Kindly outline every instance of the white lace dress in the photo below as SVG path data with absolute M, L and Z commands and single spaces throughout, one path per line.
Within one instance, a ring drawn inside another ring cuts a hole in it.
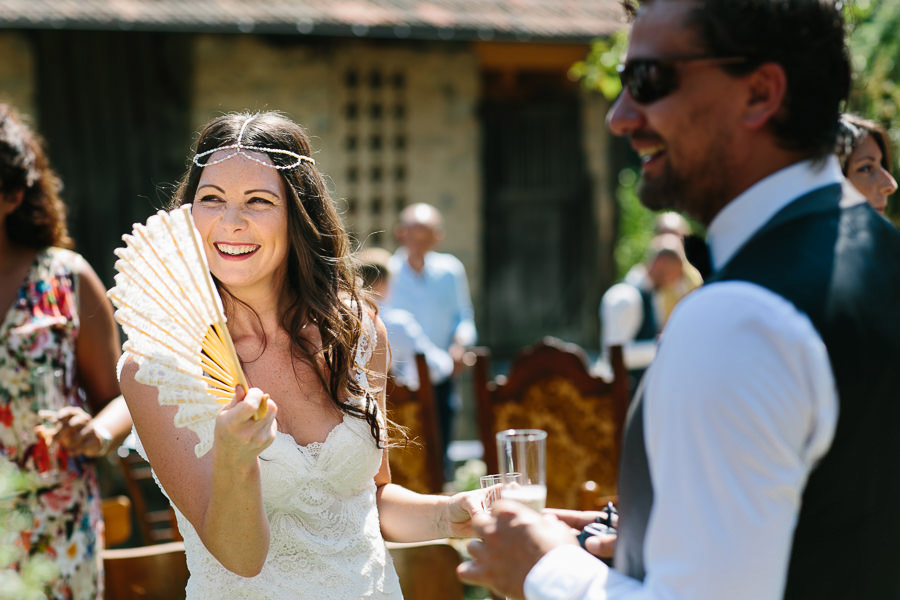
M 300 447 L 289 434 L 279 432 L 273 444 L 260 454 L 262 494 L 270 528 L 270 544 L 267 558 L 260 574 L 251 578 L 242 577 L 227 570 L 208 552 L 190 522 L 175 508 L 179 529 L 184 539 L 190 576 L 187 588 L 187 600 L 231 599 L 252 600 L 307 599 L 311 600 L 402 599 L 398 578 L 381 534 L 376 502 L 374 478 L 380 466 L 382 453 L 376 446 L 366 421 L 346 414 L 341 422 L 331 431 L 324 442 Z M 366 389 L 367 383 L 362 367 L 368 363 L 375 340 L 374 326 L 366 319 L 366 335 L 362 335 L 354 375 Z M 145 455 L 138 439 L 138 451 Z

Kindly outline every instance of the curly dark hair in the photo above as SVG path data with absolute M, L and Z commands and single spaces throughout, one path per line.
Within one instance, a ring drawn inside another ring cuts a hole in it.
M 721 66 L 723 70 L 737 76 L 751 72 L 763 63 L 772 62 L 779 64 L 786 72 L 788 88 L 782 111 L 773 118 L 770 125 L 782 148 L 816 157 L 826 156 L 833 151 L 837 136 L 841 106 L 848 96 L 851 83 L 851 70 L 840 3 L 833 0 L 693 0 L 688 22 L 712 55 L 726 57 L 742 56 L 746 61 Z M 626 11 L 633 16 L 639 12 L 639 5 L 649 5 L 667 0 L 623 0 Z
M 382 446 L 381 430 L 376 414 L 374 395 L 350 376 L 362 332 L 363 306 L 348 236 L 332 203 L 322 176 L 313 164 L 303 161 L 294 168 L 278 169 L 288 194 L 288 236 L 290 244 L 285 285 L 290 302 L 282 317 L 281 325 L 291 338 L 294 352 L 314 367 L 335 405 L 343 412 L 366 420 L 377 445 Z M 278 112 L 256 113 L 229 113 L 214 119 L 203 128 L 196 143 L 196 154 L 237 143 L 244 125 L 240 141 L 245 146 L 287 150 L 303 156 L 312 156 L 308 138 L 302 127 Z M 173 196 L 172 207 L 193 201 L 203 169 L 192 162 Z M 321 336 L 322 348 L 312 348 L 300 333 L 306 323 L 315 323 Z M 295 159 L 280 153 L 267 152 L 274 165 L 291 165 Z M 341 401 L 345 396 L 365 398 L 365 408 L 359 409 Z M 230 302 L 242 303 L 216 281 L 227 307 Z
M 62 186 L 59 178 L 51 168 L 43 146 L 43 141 L 24 121 L 10 105 L 0 103 L 0 193 L 5 196 L 22 193 L 22 201 L 8 216 L 5 223 L 6 235 L 11 242 L 19 246 L 41 249 L 51 246 L 73 248 L 73 241 L 69 236 L 66 221 L 66 208 L 59 195 Z

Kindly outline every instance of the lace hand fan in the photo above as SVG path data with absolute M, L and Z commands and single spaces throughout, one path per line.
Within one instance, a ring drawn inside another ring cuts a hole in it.
M 189 427 L 201 439 L 195 447 L 196 456 L 201 457 L 212 447 L 215 417 L 223 405 L 230 402 L 237 384 L 249 389 L 226 325 L 223 306 L 209 271 L 208 263 L 190 213 L 190 205 L 184 205 L 169 212 L 161 211 L 149 218 L 146 225 L 136 224 L 131 234 L 122 236 L 127 247 L 116 249 L 116 285 L 107 294 L 116 307 L 115 317 L 128 337 L 122 349 L 135 357 L 139 365 L 136 381 L 157 387 L 159 404 L 179 407 L 174 419 L 176 427 Z M 264 401 L 254 418 L 261 418 L 267 412 Z

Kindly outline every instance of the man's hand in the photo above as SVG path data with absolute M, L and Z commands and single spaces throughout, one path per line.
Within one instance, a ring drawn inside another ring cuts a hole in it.
M 489 587 L 497 593 L 512 599 L 524 598 L 524 579 L 538 560 L 551 550 L 565 544 L 578 545 L 573 529 L 550 514 L 540 514 L 518 503 L 500 500 L 493 505 L 491 515 L 479 514 L 473 517 L 472 524 L 476 534 L 483 539 L 470 542 L 468 549 L 473 561 L 464 563 L 458 567 L 457 572 L 461 580 L 473 584 Z
M 576 537 L 587 524 L 594 522 L 599 517 L 607 517 L 606 511 L 579 511 L 560 509 L 546 509 L 543 513 L 552 515 L 573 528 Z M 612 534 L 602 534 L 589 537 L 585 542 L 585 549 L 598 558 L 613 558 L 617 536 Z M 618 515 L 613 514 L 611 518 L 613 527 L 617 527 Z

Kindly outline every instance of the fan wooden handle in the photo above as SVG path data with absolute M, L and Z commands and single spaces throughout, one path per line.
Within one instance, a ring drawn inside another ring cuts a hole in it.
M 267 393 L 263 393 L 261 400 L 260 405 L 257 410 L 253 417 L 254 420 L 258 420 L 264 417 L 267 411 L 267 402 L 270 397 Z

